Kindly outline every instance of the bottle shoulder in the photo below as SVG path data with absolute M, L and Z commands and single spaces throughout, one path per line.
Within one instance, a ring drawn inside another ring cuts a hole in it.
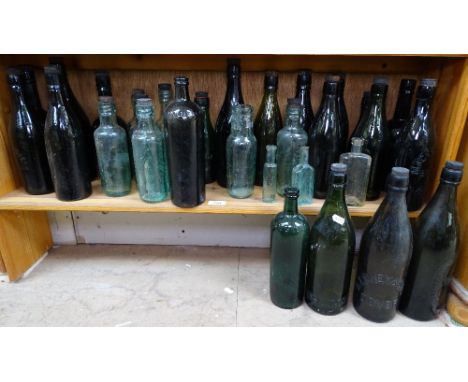
M 199 117 L 201 118 L 203 113 L 201 109 L 194 102 L 187 100 L 175 100 L 170 103 L 167 106 L 164 113 L 167 120 L 175 118 L 190 119 Z

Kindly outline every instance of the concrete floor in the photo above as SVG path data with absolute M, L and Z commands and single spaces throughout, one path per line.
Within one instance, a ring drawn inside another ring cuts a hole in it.
M 350 304 L 345 312 L 333 317 L 319 315 L 304 304 L 295 310 L 284 310 L 276 307 L 270 302 L 268 281 L 269 273 L 268 250 L 264 249 L 122 245 L 79 245 L 57 247 L 30 273 L 18 282 L 0 284 L 0 326 L 385 326 L 370 322 L 359 316 Z M 424 323 L 416 322 L 399 314 L 387 326 L 444 326 L 441 320 Z

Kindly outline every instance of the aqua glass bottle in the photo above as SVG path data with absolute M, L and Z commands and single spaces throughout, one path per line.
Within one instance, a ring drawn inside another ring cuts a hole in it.
M 97 155 L 101 184 L 104 193 L 108 196 L 120 196 L 127 195 L 131 189 L 131 177 L 130 162 L 128 150 L 127 134 L 124 128 L 118 125 L 116 115 L 116 108 L 112 97 L 108 96 L 101 96 L 99 99 L 99 108 L 100 122 L 99 126 L 94 133 L 94 137 Z
M 263 177 L 262 198 L 263 202 L 270 203 L 275 201 L 276 195 L 277 168 L 276 159 L 276 151 L 277 149 L 275 145 L 266 145 L 266 160 L 264 166 L 263 173 Z
M 210 102 L 207 92 L 199 91 L 195 95 L 195 102 L 199 107 L 203 114 L 203 123 L 204 127 L 203 131 L 204 135 L 204 146 L 205 168 L 205 184 L 214 183 L 216 175 L 214 157 L 214 129 L 211 121 L 209 107 Z
M 277 193 L 283 197 L 285 187 L 292 186 L 292 171 L 295 165 L 299 163 L 299 157 L 300 147 L 306 146 L 308 141 L 307 134 L 300 124 L 300 117 L 302 107 L 299 100 L 290 98 L 288 102 L 286 113 L 286 117 L 285 126 L 278 132 L 277 139 L 277 164 L 278 168 L 277 173 Z
M 137 99 L 136 106 L 137 124 L 132 134 L 132 143 L 135 162 L 135 171 L 138 190 L 142 200 L 146 202 L 159 202 L 168 199 L 169 195 L 168 169 L 165 140 L 162 131 L 155 126 L 154 119 L 154 109 L 151 99 L 147 98 Z
M 304 292 L 306 271 L 306 258 L 309 242 L 309 225 L 306 218 L 298 212 L 297 200 L 300 192 L 295 188 L 291 187 L 287 187 L 284 191 L 285 198 L 283 211 L 276 215 L 271 224 L 270 249 L 270 296 L 273 303 L 280 308 L 289 309 L 295 308 L 302 304 L 304 296 Z
M 298 188 L 299 192 L 298 204 L 300 205 L 311 204 L 313 200 L 314 186 L 314 169 L 309 163 L 309 147 L 307 146 L 300 147 L 299 162 L 293 169 L 292 174 L 292 186 Z
M 234 112 L 231 128 L 231 132 L 227 140 L 226 145 L 227 181 L 227 188 L 229 195 L 235 198 L 246 198 L 252 195 L 254 188 L 257 145 L 256 139 L 253 133 L 253 127 L 252 116 L 253 108 L 249 105 L 238 105 L 234 107 Z
M 144 98 L 148 98 L 143 89 L 137 88 L 136 88 L 132 90 L 131 101 L 132 109 L 133 115 L 132 113 L 132 118 L 128 123 L 128 125 L 130 129 L 130 138 L 133 131 L 133 130 L 136 126 L 136 100 L 139 99 Z
M 334 315 L 343 311 L 347 305 L 355 245 L 355 235 L 353 226 L 345 203 L 344 194 L 346 179 L 346 165 L 339 163 L 335 163 L 331 165 L 329 188 L 327 196 L 317 219 L 312 226 L 310 236 L 310 251 L 307 263 L 307 278 L 305 296 L 306 302 L 314 311 L 326 315 Z
M 159 106 L 159 112 L 156 124 L 163 130 L 166 141 L 168 135 L 166 127 L 164 121 L 164 113 L 168 105 L 173 99 L 172 85 L 169 83 L 160 83 L 157 88 L 158 92 Z
M 347 165 L 347 181 L 345 193 L 345 198 L 347 206 L 362 206 L 365 202 L 368 183 L 372 159 L 369 155 L 362 153 L 363 139 L 361 138 L 355 137 L 351 139 L 351 152 L 340 154 L 340 162 Z

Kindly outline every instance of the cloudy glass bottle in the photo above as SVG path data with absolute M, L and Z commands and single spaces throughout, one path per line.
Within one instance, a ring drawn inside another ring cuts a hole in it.
M 270 203 L 275 201 L 276 195 L 277 168 L 276 159 L 276 151 L 277 149 L 275 145 L 266 145 L 266 160 L 264 165 L 263 176 L 262 198 L 263 202 Z
M 203 120 L 204 146 L 205 168 L 205 183 L 208 184 L 214 182 L 216 174 L 214 158 L 214 129 L 211 121 L 209 107 L 210 102 L 209 101 L 208 92 L 198 91 L 195 96 L 195 102 L 201 110 L 203 115 Z
M 299 159 L 299 163 L 293 168 L 292 175 L 292 186 L 297 188 L 299 192 L 298 204 L 300 205 L 311 204 L 313 200 L 314 188 L 314 169 L 309 163 L 309 147 L 307 146 L 300 147 Z

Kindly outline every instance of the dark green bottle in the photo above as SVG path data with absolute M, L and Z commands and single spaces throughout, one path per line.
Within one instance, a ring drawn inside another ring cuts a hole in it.
M 346 206 L 344 192 L 346 180 L 346 164 L 334 163 L 331 167 L 328 195 L 317 219 L 312 226 L 310 236 L 310 251 L 307 266 L 307 277 L 305 299 L 308 305 L 316 312 L 327 315 L 334 315 L 343 311 L 347 304 L 355 244 L 355 232 Z
M 447 161 L 441 175 L 440 184 L 434 196 L 417 220 L 414 236 L 414 249 L 405 284 L 405 288 L 400 302 L 399 309 L 402 313 L 411 318 L 422 321 L 434 320 L 445 305 L 451 274 L 458 254 L 459 240 L 459 227 L 457 205 L 457 188 L 462 179 L 463 171 L 463 162 Z
M 297 203 L 299 192 L 297 188 L 291 187 L 285 188 L 285 199 L 284 210 L 277 215 L 271 223 L 270 266 L 270 296 L 273 303 L 280 308 L 290 309 L 295 308 L 302 304 L 304 293 L 306 265 L 306 255 L 308 250 L 309 234 L 309 225 L 305 217 L 298 213 L 298 207 Z
M 24 91 L 24 95 L 27 103 L 30 104 L 33 110 L 39 117 L 43 124 L 45 121 L 47 112 L 43 109 L 40 100 L 38 93 L 35 75 L 34 69 L 29 66 L 25 65 L 19 67 L 24 79 L 24 85 L 23 87 Z
M 395 316 L 399 300 L 403 290 L 405 277 L 412 251 L 412 231 L 406 208 L 406 193 L 409 181 L 409 172 L 407 168 L 393 167 L 387 183 L 387 193 L 385 198 L 363 233 L 358 261 L 358 266 L 353 298 L 353 303 L 356 310 L 360 315 L 371 321 L 378 322 L 388 322 Z
M 388 123 L 388 127 L 391 139 L 392 147 L 392 156 L 395 156 L 396 143 L 400 135 L 404 130 L 410 118 L 413 97 L 416 84 L 416 80 L 410 79 L 402 79 L 400 82 L 399 93 L 394 112 L 393 117 Z
M 346 76 L 343 72 L 340 74 L 327 76 L 327 79 L 337 81 L 338 83 L 337 99 L 338 105 L 337 109 L 340 121 L 340 126 L 339 133 L 341 148 L 341 152 L 345 152 L 346 150 L 348 140 L 349 128 L 349 123 L 344 97 L 345 82 Z
M 278 78 L 278 74 L 275 72 L 266 72 L 264 79 L 264 95 L 254 123 L 254 134 L 257 140 L 257 152 L 256 171 L 255 184 L 260 187 L 263 183 L 263 169 L 266 158 L 266 146 L 275 144 L 278 131 L 282 128 L 282 120 L 279 106 L 277 98 Z
M 312 108 L 310 92 L 311 92 L 311 72 L 308 70 L 303 70 L 298 73 L 297 77 L 296 86 L 296 99 L 299 99 L 302 109 L 300 120 L 300 124 L 309 136 L 310 129 L 311 129 L 314 118 L 313 110 Z
M 195 102 L 203 112 L 204 130 L 204 144 L 205 166 L 205 183 L 207 184 L 211 183 L 215 181 L 216 172 L 214 158 L 214 129 L 211 121 L 209 109 L 209 101 L 208 92 L 198 91 L 195 95 Z

